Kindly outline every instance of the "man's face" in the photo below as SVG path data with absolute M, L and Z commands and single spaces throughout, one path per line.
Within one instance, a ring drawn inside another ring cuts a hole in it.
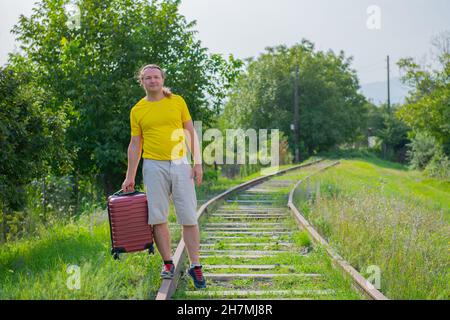
M 142 76 L 142 81 L 146 91 L 149 92 L 158 92 L 162 90 L 164 84 L 164 80 L 163 80 L 161 71 L 158 69 L 154 68 L 150 68 L 145 70 Z

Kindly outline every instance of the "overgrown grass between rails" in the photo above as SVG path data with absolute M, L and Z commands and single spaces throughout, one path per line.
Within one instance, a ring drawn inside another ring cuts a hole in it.
M 338 299 L 342 300 L 347 299 L 363 299 L 362 295 L 357 292 L 353 289 L 351 280 L 334 267 L 330 259 L 322 248 L 316 247 L 306 256 L 294 252 L 284 253 L 280 253 L 274 256 L 269 256 L 256 259 L 234 258 L 225 257 L 215 258 L 207 258 L 202 261 L 206 266 L 204 272 L 209 272 L 206 265 L 219 264 L 231 265 L 248 264 L 279 264 L 280 266 L 270 272 L 273 273 L 289 273 L 293 276 L 276 277 L 266 280 L 244 279 L 237 279 L 226 282 L 221 282 L 208 280 L 208 288 L 201 293 L 199 297 L 190 297 L 185 292 L 195 290 L 191 280 L 185 273 L 180 282 L 177 290 L 173 297 L 175 299 L 203 299 L 207 298 L 209 292 L 224 290 L 228 291 L 233 290 L 265 290 L 269 291 L 278 290 L 332 290 L 333 293 L 325 295 L 318 295 L 310 294 L 303 297 L 311 299 Z M 302 273 L 316 273 L 321 275 L 321 277 L 305 277 L 297 276 Z M 265 298 L 279 299 L 279 297 L 269 293 Z M 216 273 L 224 273 L 225 270 L 213 270 Z M 302 298 L 301 296 L 293 294 L 292 298 Z M 241 269 L 237 269 L 237 273 L 246 273 Z M 250 295 L 246 298 L 262 298 Z M 265 273 L 259 272 L 251 271 L 251 273 Z M 226 270 L 228 273 L 233 270 Z
M 450 282 L 448 246 L 450 238 L 450 229 L 448 224 L 450 191 L 445 182 L 424 179 L 416 172 L 392 169 L 388 163 L 381 166 L 372 162 L 352 160 L 343 161 L 341 165 L 312 178 L 310 182 L 302 185 L 296 193 L 295 204 L 301 209 L 308 219 L 350 263 L 364 275 L 369 277 L 368 266 L 379 266 L 381 273 L 381 290 L 391 299 L 448 299 Z

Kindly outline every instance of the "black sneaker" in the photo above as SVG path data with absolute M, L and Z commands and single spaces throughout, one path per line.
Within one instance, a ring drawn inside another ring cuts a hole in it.
M 188 274 L 192 277 L 194 285 L 197 289 L 206 288 L 206 280 L 203 275 L 201 266 L 196 266 L 188 269 Z
M 174 264 L 163 264 L 162 270 L 160 275 L 162 279 L 173 279 L 174 277 L 175 268 Z

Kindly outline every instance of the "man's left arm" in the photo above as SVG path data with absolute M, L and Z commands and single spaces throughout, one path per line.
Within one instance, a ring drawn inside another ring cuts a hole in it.
M 196 182 L 198 186 L 202 183 L 202 178 L 203 174 L 201 152 L 198 137 L 193 124 L 192 120 L 189 120 L 182 123 L 185 131 L 186 142 L 190 151 L 193 156 L 193 160 L 194 164 L 192 170 L 192 178 L 195 178 Z

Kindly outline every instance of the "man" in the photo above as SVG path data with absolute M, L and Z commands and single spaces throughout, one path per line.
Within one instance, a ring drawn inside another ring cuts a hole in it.
M 134 191 L 135 177 L 143 148 L 143 178 L 148 201 L 149 219 L 149 224 L 153 226 L 155 243 L 164 261 L 161 277 L 165 279 L 173 278 L 175 269 L 171 256 L 170 235 L 168 226 L 169 198 L 172 195 L 178 222 L 183 225 L 183 237 L 188 253 L 191 265 L 187 272 L 192 278 L 196 288 L 206 288 L 206 283 L 199 260 L 199 251 L 200 243 L 196 212 L 197 202 L 194 183 L 194 177 L 198 186 L 201 184 L 203 174 L 198 140 L 188 108 L 182 97 L 171 93 L 169 89 L 164 87 L 165 73 L 158 65 L 145 65 L 138 74 L 139 82 L 146 92 L 146 96 L 139 101 L 130 111 L 131 139 L 128 149 L 128 168 L 125 180 L 121 186 L 125 192 Z M 194 159 L 194 166 L 190 166 L 186 157 L 186 139 Z

